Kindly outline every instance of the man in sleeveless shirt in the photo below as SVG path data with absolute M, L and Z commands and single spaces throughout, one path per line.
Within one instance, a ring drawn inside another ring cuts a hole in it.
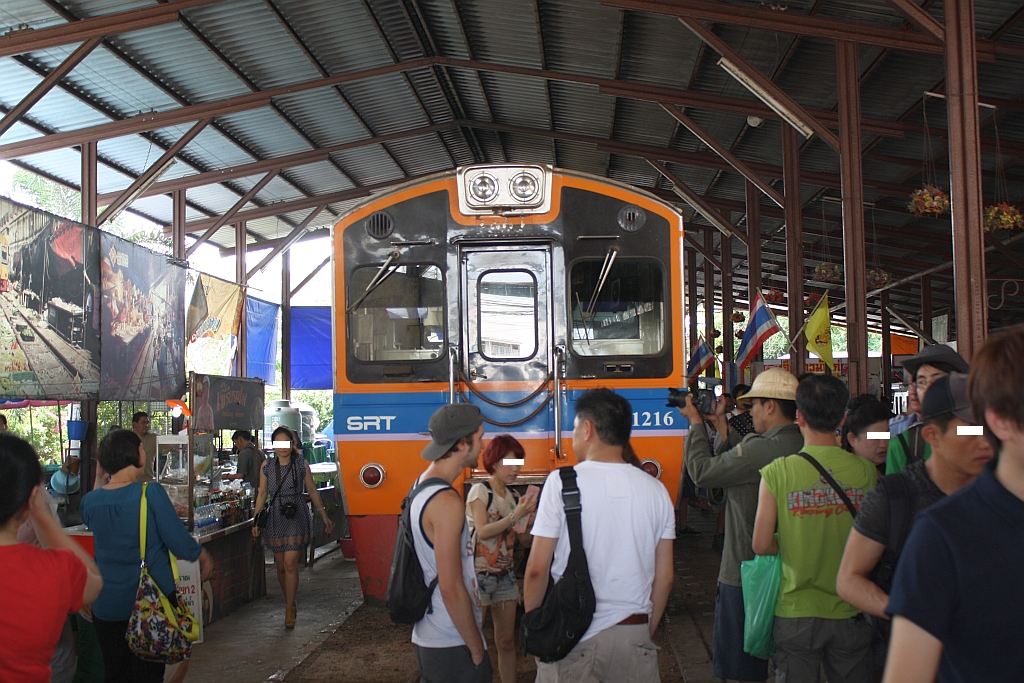
M 465 403 L 444 406 L 433 414 L 429 422 L 432 440 L 420 455 L 431 464 L 417 481 L 439 478 L 444 482 L 426 487 L 414 498 L 410 512 L 415 550 L 428 585 L 437 577 L 437 586 L 432 596 L 431 608 L 413 628 L 412 641 L 415 645 L 422 683 L 489 683 L 492 679 L 492 669 L 481 630 L 482 614 L 477 588 L 473 549 L 466 521 L 464 500 L 450 485 L 466 467 L 477 467 L 484 430 L 479 408 Z

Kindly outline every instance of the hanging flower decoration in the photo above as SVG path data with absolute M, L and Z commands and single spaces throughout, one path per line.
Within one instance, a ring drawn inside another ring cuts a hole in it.
M 716 346 L 715 350 L 717 354 L 721 354 L 724 353 L 724 347 L 723 345 L 720 345 Z
M 773 288 L 764 297 L 767 303 L 772 304 L 779 305 L 784 303 L 785 298 L 782 292 L 777 289 Z
M 988 232 L 1000 230 L 1012 230 L 1024 227 L 1024 217 L 1016 207 L 1008 203 L 1003 202 L 999 204 L 993 205 L 986 207 L 984 217 L 984 230 Z
M 919 216 L 938 216 L 948 212 L 950 208 L 950 201 L 947 193 L 934 185 L 928 184 L 924 188 L 918 189 L 911 194 L 908 210 Z
M 713 329 L 711 333 L 711 337 L 715 339 L 721 337 L 721 331 L 717 329 Z
M 813 292 L 808 294 L 804 300 L 804 308 L 808 311 L 812 311 L 817 304 L 821 301 L 821 295 Z
M 815 269 L 815 276 L 819 281 L 829 283 L 838 283 L 843 281 L 844 275 L 842 266 L 838 264 L 828 263 L 820 263 Z
M 745 334 L 745 330 L 743 329 L 736 329 L 734 332 L 734 336 L 738 339 L 742 339 Z
M 886 286 L 890 280 L 890 275 L 885 271 L 881 269 L 869 269 L 867 272 L 867 284 L 870 288 L 875 289 Z
M 735 311 L 730 316 L 730 321 L 734 323 L 743 323 L 745 320 L 745 316 L 743 312 Z

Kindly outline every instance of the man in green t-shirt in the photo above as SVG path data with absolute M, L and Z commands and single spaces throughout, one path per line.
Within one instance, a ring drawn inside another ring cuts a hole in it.
M 811 462 L 800 454 L 778 459 L 763 468 L 752 543 L 756 555 L 780 554 L 782 574 L 773 633 L 776 644 L 775 662 L 777 683 L 816 683 L 822 665 L 830 683 L 871 683 L 873 676 L 870 655 L 872 631 L 858 610 L 840 599 L 836 590 L 836 577 L 853 517 L 843 498 Z M 871 462 L 837 446 L 836 433 L 844 419 L 849 393 L 845 385 L 832 375 L 804 375 L 796 391 L 797 423 L 805 440 L 803 451 L 829 473 L 855 508 L 876 484 L 877 470 Z
M 902 471 L 908 463 L 916 460 L 927 460 L 931 455 L 931 448 L 923 438 L 921 432 L 923 425 L 920 420 L 920 406 L 923 405 L 925 395 L 931 384 L 952 372 L 968 373 L 969 369 L 968 363 L 952 348 L 943 344 L 934 344 L 926 347 L 918 354 L 904 360 L 902 366 L 910 378 L 911 385 L 910 390 L 916 395 L 916 411 L 910 417 L 899 422 L 903 429 L 896 428 L 897 421 L 890 422 L 890 439 L 886 460 L 886 474 L 893 474 Z

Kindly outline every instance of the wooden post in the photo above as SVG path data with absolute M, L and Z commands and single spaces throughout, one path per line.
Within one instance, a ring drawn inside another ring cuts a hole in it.
M 890 389 L 891 383 L 892 368 L 891 364 L 892 358 L 890 315 L 888 311 L 889 299 L 889 293 L 887 289 L 880 293 L 880 307 L 882 342 L 882 350 L 880 376 L 880 392 L 882 400 L 891 403 L 892 398 Z
M 247 283 L 246 255 L 247 251 L 246 238 L 246 224 L 243 220 L 234 225 L 235 231 L 235 237 L 236 283 L 243 287 L 243 305 L 239 327 L 238 342 L 236 349 L 236 376 L 241 377 L 247 377 L 247 299 L 248 295 L 246 287 Z
M 804 312 L 802 233 L 802 203 L 800 185 L 800 148 L 796 131 L 791 126 L 783 125 L 784 178 L 786 206 L 785 210 L 786 224 L 787 292 L 789 315 L 789 333 L 791 340 L 796 337 L 790 355 L 790 371 L 798 376 L 804 373 L 806 354 L 806 340 L 803 333 L 796 334 L 803 324 Z
M 290 294 L 291 290 L 290 279 L 290 249 L 286 249 L 281 254 L 282 271 L 281 276 L 282 283 L 281 296 L 281 323 L 282 344 L 281 361 L 282 365 L 281 388 L 282 399 L 290 400 L 291 388 L 291 374 L 290 370 L 291 358 L 291 315 Z
M 705 312 L 705 340 L 713 352 L 719 341 L 711 335 L 715 328 L 714 313 L 714 306 L 715 298 L 714 293 L 715 275 L 714 266 L 709 258 L 704 258 L 704 285 L 703 289 Z M 704 234 L 704 247 L 707 254 L 714 254 L 714 228 L 707 226 L 703 227 Z M 704 373 L 708 377 L 714 377 L 716 373 L 714 364 Z

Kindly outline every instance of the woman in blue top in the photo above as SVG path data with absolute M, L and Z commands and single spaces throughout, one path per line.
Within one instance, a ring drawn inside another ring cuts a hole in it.
M 143 661 L 135 657 L 129 648 L 125 636 L 134 605 L 140 577 L 139 521 L 142 486 L 138 481 L 144 471 L 146 458 L 140 438 L 131 430 L 116 430 L 106 435 L 98 446 L 98 460 L 104 471 L 110 475 L 110 482 L 85 496 L 81 503 L 81 516 L 94 535 L 95 558 L 104 578 L 103 590 L 92 606 L 93 620 L 104 659 L 105 683 L 162 683 L 165 665 Z M 151 575 L 165 595 L 173 595 L 176 588 L 167 550 L 184 560 L 199 560 L 201 580 L 207 579 L 213 570 L 212 558 L 199 542 L 192 538 L 178 517 L 164 489 L 152 482 L 146 489 L 148 511 L 146 561 Z
M 255 517 L 265 505 L 269 505 L 266 528 L 262 530 L 254 524 L 252 531 L 254 537 L 263 536 L 263 545 L 273 552 L 279 582 L 286 599 L 285 628 L 294 628 L 296 618 L 296 597 L 298 585 L 298 559 L 312 540 L 313 521 L 304 497 L 306 491 L 322 519 L 327 535 L 333 531 L 333 523 L 327 515 L 308 464 L 302 456 L 300 438 L 288 427 L 280 426 L 271 434 L 275 457 L 266 461 L 260 469 L 260 485 L 255 506 Z

